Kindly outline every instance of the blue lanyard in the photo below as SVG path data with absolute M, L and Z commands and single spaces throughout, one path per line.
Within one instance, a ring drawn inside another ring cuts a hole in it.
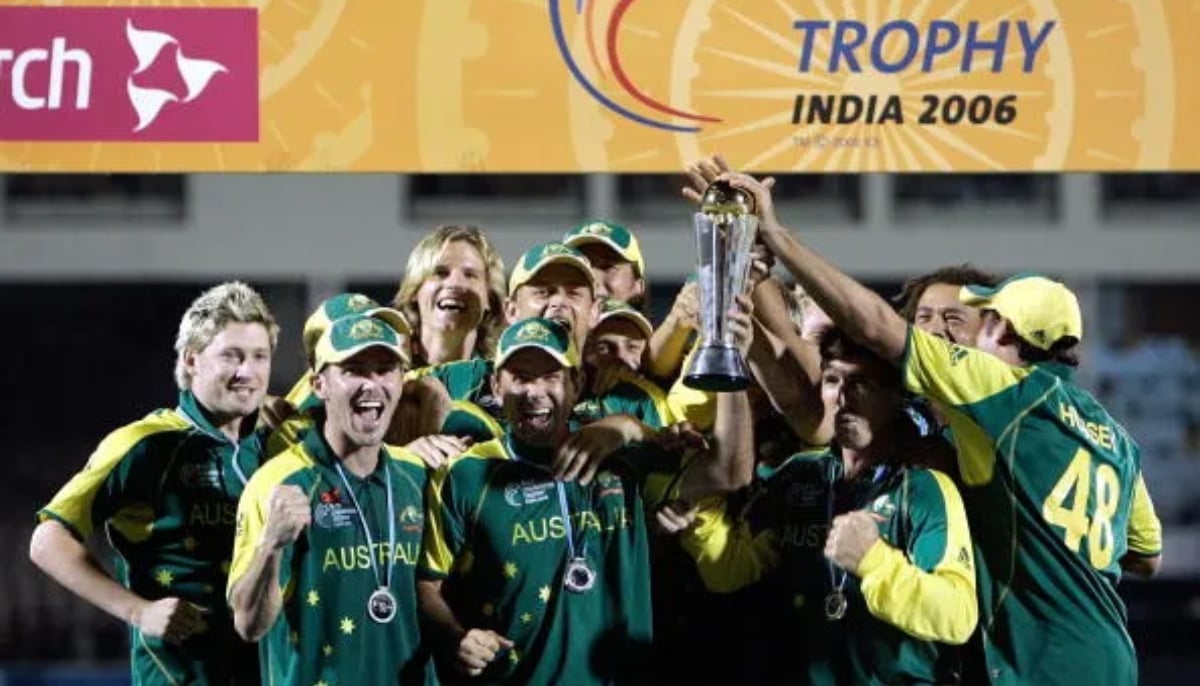
M 565 490 L 564 484 L 561 480 L 555 479 L 554 483 L 557 491 L 561 515 L 563 520 L 568 550 L 568 561 L 575 559 L 580 556 L 586 556 L 587 544 L 583 544 L 578 557 L 576 553 L 576 540 L 570 515 L 570 509 Z M 506 435 L 504 441 L 508 453 L 515 461 L 533 466 L 544 471 L 550 471 L 543 466 L 521 457 L 513 447 L 510 436 Z
M 838 458 L 835 455 L 835 460 L 831 462 L 829 472 L 829 485 L 827 503 L 827 525 L 831 528 L 834 515 L 834 503 L 836 496 Z M 844 589 L 847 578 L 847 571 L 838 567 L 831 560 L 827 560 L 831 589 L 840 592 Z M 887 472 L 886 465 L 877 465 L 871 478 L 872 483 L 877 483 Z M 835 566 L 840 572 L 840 578 L 835 571 Z
M 386 553 L 388 560 L 386 571 L 386 578 L 381 578 L 374 548 L 374 542 L 363 511 L 339 461 L 335 458 L 334 465 L 342 480 L 358 514 L 367 540 L 369 557 L 374 577 L 378 588 L 389 588 L 393 569 L 392 560 L 395 554 L 395 515 L 390 470 L 386 462 L 382 464 L 385 474 L 389 545 Z M 381 449 L 378 460 L 383 461 L 388 459 Z

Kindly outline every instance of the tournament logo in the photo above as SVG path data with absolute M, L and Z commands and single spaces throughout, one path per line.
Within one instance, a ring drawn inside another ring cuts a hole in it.
M 0 140 L 49 141 L 104 141 L 253 142 L 258 140 L 258 17 L 255 9 L 231 8 L 160 8 L 42 7 L 0 6 L 0 85 Z
M 785 496 L 787 504 L 792 507 L 808 508 L 823 502 L 827 496 L 826 487 L 820 484 L 798 482 L 791 484 L 788 488 Z
M 208 462 L 185 462 L 179 467 L 178 477 L 181 484 L 188 488 L 198 490 L 220 488 L 221 484 L 220 474 L 215 464 Z
M 335 529 L 354 526 L 355 522 L 356 510 L 352 507 L 348 507 L 336 502 L 320 502 L 313 507 L 313 521 L 320 527 L 324 529 Z
M 522 481 L 507 485 L 504 490 L 504 498 L 507 504 L 513 507 L 519 507 L 549 500 L 549 491 L 553 484 L 548 482 L 541 482 L 530 480 L 522 480 Z
M 626 107 L 616 101 L 613 96 L 596 85 L 568 44 L 563 13 L 562 0 L 549 0 L 549 11 L 553 33 L 560 56 L 575 82 L 603 107 L 633 122 L 661 130 L 686 133 L 701 131 L 701 123 L 719 123 L 720 118 L 680 110 L 656 99 L 636 84 L 625 68 L 620 45 L 621 27 L 626 14 L 636 0 L 617 0 L 607 17 L 601 16 L 601 0 L 575 0 L 574 13 L 583 24 L 586 36 L 588 73 L 599 76 L 604 83 L 606 73 L 610 74 L 623 93 L 623 99 L 631 99 L 639 104 L 640 112 Z M 603 33 L 605 64 L 599 59 L 598 34 Z M 667 121 L 670 116 L 695 123 L 682 125 Z

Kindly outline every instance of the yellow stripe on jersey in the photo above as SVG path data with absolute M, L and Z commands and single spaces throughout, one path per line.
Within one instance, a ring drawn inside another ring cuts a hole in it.
M 431 475 L 427 489 L 427 515 L 425 519 L 426 528 L 422 542 L 423 567 L 439 575 L 448 576 L 454 564 L 454 556 L 446 541 L 442 514 L 446 509 L 442 494 L 443 486 L 450 469 L 443 469 Z
M 427 488 L 427 498 L 425 524 L 426 528 L 422 543 L 423 569 L 439 575 L 449 575 L 453 569 L 456 561 L 454 552 L 450 548 L 445 531 L 444 516 L 447 509 L 444 497 L 444 488 L 455 465 L 465 460 L 509 459 L 500 440 L 492 440 L 473 446 L 457 457 L 452 459 L 447 466 L 431 475 Z M 481 499 L 486 496 L 487 488 L 481 490 Z
M 861 560 L 857 572 L 861 579 L 860 587 L 871 614 L 917 638 L 958 645 L 965 643 L 974 631 L 978 620 L 978 613 L 972 544 L 964 508 L 958 491 L 947 476 L 935 470 L 925 470 L 935 478 L 945 511 L 945 547 L 939 562 L 928 572 L 920 568 L 902 551 L 879 539 Z
M 309 375 L 305 374 L 297 381 L 284 398 L 293 408 L 298 408 L 307 401 L 313 392 L 312 383 Z
M 314 466 L 313 460 L 303 449 L 302 445 L 296 445 L 270 459 L 252 475 L 238 503 L 235 538 L 227 585 L 227 597 L 234 585 L 245 573 L 250 566 L 256 550 L 265 530 L 270 497 L 274 488 L 282 484 L 295 473 Z
M 156 434 L 174 431 L 187 431 L 192 427 L 185 419 L 173 411 L 162 411 L 150 415 L 110 433 L 99 445 L 89 458 L 83 469 L 62 487 L 48 504 L 39 513 L 39 521 L 54 518 L 64 523 L 79 537 L 88 537 L 94 529 L 93 508 L 97 494 L 113 471 L 140 442 Z M 129 530 L 133 531 L 137 528 L 131 525 Z
M 1135 486 L 1128 524 L 1128 549 L 1138 555 L 1152 557 L 1161 554 L 1162 546 L 1162 528 L 1149 495 L 1141 473 L 1139 472 Z
M 727 501 L 721 497 L 711 497 L 700 502 L 695 524 L 680 536 L 680 544 L 696 563 L 698 573 L 707 590 L 716 593 L 731 593 L 759 581 L 781 563 L 776 536 L 772 530 L 765 530 L 755 535 L 745 520 L 734 521 L 727 512 Z

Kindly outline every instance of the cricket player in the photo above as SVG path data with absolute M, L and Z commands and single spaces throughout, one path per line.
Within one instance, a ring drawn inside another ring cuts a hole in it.
M 1136 652 L 1126 628 L 1125 608 L 1116 588 L 1123 570 L 1149 575 L 1157 569 L 1161 553 L 1161 529 L 1141 474 L 1140 451 L 1135 441 L 1092 396 L 1071 381 L 1083 328 L 1077 297 L 1061 283 L 1035 274 L 1018 274 L 992 288 L 967 286 L 960 291 L 960 301 L 982 311 L 982 322 L 973 348 L 955 344 L 907 324 L 884 300 L 835 268 L 793 236 L 776 218 L 767 186 L 744 174 L 725 174 L 731 183 L 756 195 L 763 240 L 837 326 L 900 369 L 907 389 L 937 402 L 946 415 L 955 439 L 964 500 L 977 549 L 979 595 L 988 680 L 997 684 L 1136 684 Z
M 233 544 L 236 504 L 247 482 L 263 461 L 266 430 L 255 430 L 258 411 L 266 392 L 279 327 L 259 294 L 243 283 L 229 282 L 211 288 L 194 301 L 181 318 L 176 344 L 175 379 L 180 392 L 176 408 L 159 410 L 112 433 L 101 442 L 84 467 L 39 512 L 30 550 L 33 563 L 74 593 L 130 625 L 132 683 L 139 685 L 214 684 L 258 684 L 258 667 L 252 646 L 238 638 L 222 594 Z M 102 526 L 117 554 L 117 579 L 110 578 L 88 554 L 82 541 Z
M 414 573 L 423 532 L 423 493 L 427 472 L 420 458 L 406 450 L 385 447 L 382 442 L 402 392 L 402 375 L 410 357 L 398 333 L 383 320 L 357 313 L 333 321 L 316 344 L 311 384 L 322 405 L 313 429 L 304 433 L 301 442 L 275 457 L 252 478 L 238 505 L 238 522 L 227 592 L 237 630 L 247 641 L 259 641 L 264 683 L 285 685 L 426 683 L 428 662 L 420 656 Z

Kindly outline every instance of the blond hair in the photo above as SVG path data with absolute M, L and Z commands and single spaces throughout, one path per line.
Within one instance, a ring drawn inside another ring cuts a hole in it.
M 503 303 L 507 295 L 504 261 L 480 228 L 474 225 L 451 224 L 439 226 L 420 240 L 410 253 L 405 272 L 392 305 L 403 312 L 413 329 L 413 343 L 419 344 L 421 327 L 420 314 L 416 299 L 417 292 L 433 272 L 444 249 L 452 242 L 464 241 L 477 250 L 484 262 L 488 295 L 483 316 L 476 330 L 475 351 L 480 357 L 490 357 L 503 322 Z M 419 353 L 419 345 L 414 345 L 414 353 Z
M 218 334 L 230 323 L 261 323 L 267 330 L 273 351 L 278 338 L 279 326 L 261 296 L 244 282 L 224 282 L 202 293 L 186 310 L 181 320 L 175 343 L 177 356 L 174 374 L 177 385 L 181 390 L 189 389 L 191 379 L 185 364 L 185 351 L 200 351 L 207 347 Z

